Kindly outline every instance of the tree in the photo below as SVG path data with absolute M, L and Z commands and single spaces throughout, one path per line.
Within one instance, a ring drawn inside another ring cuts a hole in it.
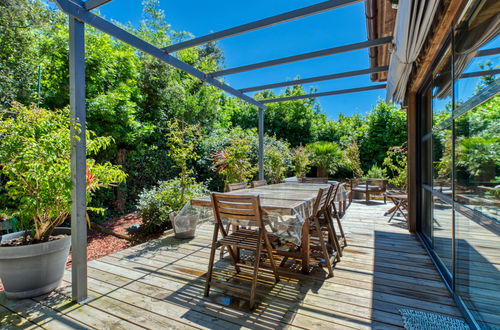
M 406 118 L 406 114 L 391 103 L 387 103 L 379 101 L 374 109 L 368 115 L 366 119 L 367 128 L 365 133 L 360 140 L 360 156 L 362 165 L 364 170 L 368 170 L 374 164 L 381 165 L 386 156 L 386 152 L 390 147 L 400 145 L 407 140 Z
M 194 125 L 188 125 L 181 121 L 173 119 L 169 123 L 169 130 L 167 134 L 167 145 L 169 149 L 168 155 L 174 162 L 179 170 L 179 177 L 181 190 L 180 193 L 180 204 L 184 203 L 184 197 L 187 187 L 195 182 L 191 176 L 196 173 L 194 171 L 190 166 L 190 162 L 193 162 L 199 158 L 195 151 L 196 146 L 200 137 L 199 127 Z
M 37 53 L 38 35 L 35 31 L 38 29 L 46 29 L 53 14 L 47 10 L 45 6 L 41 1 L 35 0 L 18 0 L 14 1 L 4 0 L 0 0 L 0 109 L 6 109 L 10 107 L 11 102 L 16 101 L 26 104 L 37 101 L 36 93 L 37 91 L 37 78 L 38 68 L 40 64 Z

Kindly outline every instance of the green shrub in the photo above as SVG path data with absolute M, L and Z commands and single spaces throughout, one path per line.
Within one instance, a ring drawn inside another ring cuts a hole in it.
M 236 138 L 231 143 L 231 144 L 224 149 L 217 152 L 212 155 L 213 168 L 219 173 L 224 176 L 224 183 L 225 185 L 233 183 L 243 182 L 247 182 L 253 178 L 257 170 L 250 160 L 250 154 L 252 150 L 249 139 L 245 138 Z
M 145 189 L 139 196 L 139 200 L 137 206 L 138 211 L 142 218 L 144 232 L 154 232 L 165 229 L 170 223 L 169 214 L 173 212 L 177 212 L 181 210 L 185 203 L 185 201 L 208 194 L 208 191 L 202 183 L 196 183 L 194 179 L 190 180 L 189 184 L 184 187 L 184 194 L 182 198 L 181 194 L 183 189 L 180 178 L 176 178 L 168 181 L 159 182 L 158 186 L 149 189 Z
M 59 226 L 70 216 L 72 203 L 71 156 L 71 149 L 70 126 L 76 131 L 80 129 L 78 125 L 72 124 L 67 109 L 59 111 L 50 111 L 33 106 L 29 108 L 15 103 L 9 112 L 0 112 L 0 175 L 7 179 L 5 186 L 5 197 L 14 202 L 15 208 L 9 213 L 21 220 L 25 229 L 33 228 L 32 243 L 47 241 L 55 227 Z M 87 152 L 86 169 L 87 205 L 97 190 L 125 181 L 126 175 L 120 167 L 107 162 L 98 162 L 92 157 L 108 147 L 112 141 L 112 138 L 96 136 L 94 132 L 86 130 Z M 86 209 L 103 213 L 103 209 L 89 207 Z
M 275 145 L 266 146 L 265 150 L 264 163 L 264 167 L 265 177 L 268 182 L 273 184 L 281 182 L 285 177 L 287 169 L 287 158 L 289 158 L 289 151 L 287 147 L 286 153 Z
M 375 164 L 374 164 L 367 173 L 366 172 L 365 178 L 370 178 L 374 179 L 378 178 L 382 179 L 386 179 L 387 177 L 386 169 L 380 167 Z
M 297 178 L 304 177 L 310 168 L 311 162 L 311 153 L 307 151 L 305 147 L 300 146 L 292 150 L 292 154 L 293 164 L 292 169 L 294 174 Z
M 407 184 L 407 148 L 406 141 L 403 145 L 389 148 L 386 158 L 384 160 L 383 165 L 389 170 L 390 176 L 388 183 L 402 190 L 406 190 Z

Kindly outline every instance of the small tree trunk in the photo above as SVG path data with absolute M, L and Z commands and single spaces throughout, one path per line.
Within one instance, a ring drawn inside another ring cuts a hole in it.
M 116 191 L 116 195 L 114 205 L 116 210 L 120 211 L 124 211 L 125 209 L 126 202 L 125 191 L 124 187 L 117 186 Z M 117 164 L 123 166 L 125 163 L 127 155 L 127 150 L 123 148 L 122 148 L 118 150 L 116 160 Z

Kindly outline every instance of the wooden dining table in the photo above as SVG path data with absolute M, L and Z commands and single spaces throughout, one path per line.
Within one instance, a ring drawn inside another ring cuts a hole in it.
M 310 250 L 309 231 L 309 220 L 312 215 L 314 203 L 320 188 L 328 188 L 331 184 L 322 184 L 292 183 L 291 182 L 261 186 L 254 188 L 245 189 L 229 192 L 226 194 L 239 195 L 259 195 L 261 200 L 261 207 L 265 213 L 288 216 L 295 216 L 301 227 L 300 234 L 300 248 L 298 252 L 278 251 L 276 253 L 283 256 L 300 258 L 302 262 L 302 273 L 308 273 L 309 269 Z M 195 206 L 212 207 L 211 201 L 209 195 L 201 198 L 196 198 L 191 200 L 191 205 Z

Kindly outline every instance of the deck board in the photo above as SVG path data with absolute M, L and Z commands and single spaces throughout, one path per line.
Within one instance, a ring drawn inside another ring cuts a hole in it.
M 399 308 L 412 308 L 460 318 L 462 317 L 430 259 L 414 235 L 407 232 L 403 224 L 397 221 L 389 225 L 383 214 L 391 205 L 352 203 L 343 222 L 349 245 L 344 251 L 342 261 L 336 265 L 333 278 L 327 278 L 325 270 L 315 269 L 311 275 L 295 274 L 293 278 L 286 277 L 274 286 L 269 275 L 262 275 L 257 292 L 258 304 L 255 311 L 248 312 L 246 298 L 215 287 L 207 299 L 203 295 L 212 229 L 212 224 L 205 224 L 199 228 L 195 240 L 183 241 L 168 237 L 130 248 L 88 263 L 89 289 L 93 299 L 88 304 L 81 306 L 69 303 L 71 272 L 67 271 L 62 285 L 58 292 L 46 298 L 16 302 L 9 301 L 0 295 L 0 320 L 6 327 L 19 325 L 57 329 L 69 324 L 91 328 L 172 328 L 176 329 L 197 328 L 238 329 L 242 328 L 341 329 L 398 329 L 403 326 Z M 217 260 L 215 273 L 222 278 L 232 278 L 227 284 L 239 288 L 248 288 L 248 277 L 236 276 L 229 260 Z

